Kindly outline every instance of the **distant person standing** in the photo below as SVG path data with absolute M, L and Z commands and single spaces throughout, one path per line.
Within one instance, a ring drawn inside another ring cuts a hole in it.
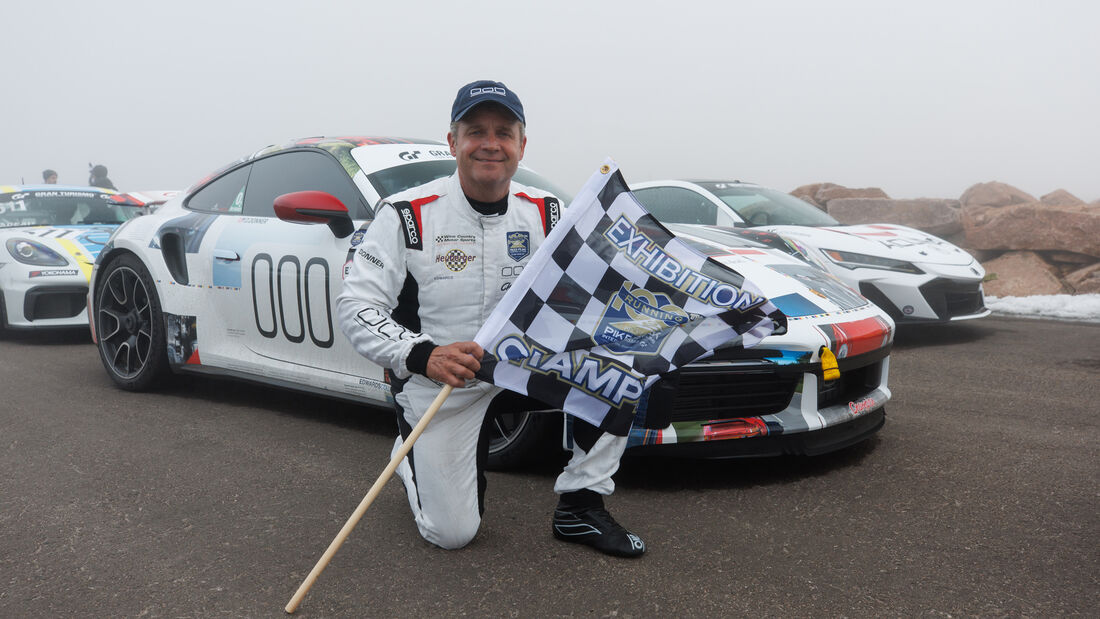
M 57 184 L 58 176 L 57 172 L 51 169 L 47 169 L 42 172 L 43 180 L 45 184 Z
M 116 190 L 117 189 L 108 177 L 108 171 L 106 167 L 100 164 L 98 164 L 91 167 L 89 182 L 90 186 Z

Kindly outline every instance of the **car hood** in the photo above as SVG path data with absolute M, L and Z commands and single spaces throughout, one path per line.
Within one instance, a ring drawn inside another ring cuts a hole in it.
M 818 249 L 829 249 L 859 253 L 918 263 L 965 266 L 974 262 L 974 258 L 964 250 L 944 240 L 916 229 L 894 224 L 861 224 L 857 225 L 821 227 L 791 226 L 769 226 L 760 228 L 780 235 L 798 245 L 803 245 Z
M 685 224 L 668 225 L 674 234 L 714 260 L 735 270 L 756 286 L 788 319 L 788 334 L 767 338 L 760 346 L 816 351 L 820 345 L 828 345 L 839 358 L 870 352 L 889 345 L 893 340 L 894 323 L 886 313 L 835 277 L 806 261 L 779 236 L 756 229 L 737 229 Z

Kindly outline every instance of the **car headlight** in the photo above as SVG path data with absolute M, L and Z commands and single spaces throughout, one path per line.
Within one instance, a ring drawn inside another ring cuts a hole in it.
M 831 260 L 838 265 L 849 269 L 864 268 L 872 268 L 914 274 L 924 274 L 921 269 L 909 262 L 882 257 L 822 248 L 823 253 Z
M 6 243 L 6 248 L 13 258 L 22 263 L 40 266 L 63 266 L 69 264 L 67 259 L 45 245 L 35 241 L 23 239 L 9 239 Z

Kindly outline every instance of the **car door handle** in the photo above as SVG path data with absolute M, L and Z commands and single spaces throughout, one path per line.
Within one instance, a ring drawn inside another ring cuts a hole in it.
M 229 261 L 236 261 L 240 260 L 240 256 L 236 252 L 229 250 L 224 250 L 214 249 L 213 256 L 215 259 Z

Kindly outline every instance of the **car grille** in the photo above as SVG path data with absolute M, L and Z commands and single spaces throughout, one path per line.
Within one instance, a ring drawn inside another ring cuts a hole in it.
M 714 364 L 710 366 L 690 366 L 681 370 L 671 418 L 672 422 L 699 421 L 756 416 L 780 413 L 789 405 L 804 371 L 813 369 L 804 367 L 798 372 L 754 369 L 744 370 Z M 841 378 L 826 382 L 819 379 L 818 407 L 821 408 L 858 400 L 878 387 L 881 377 L 882 359 L 885 355 L 878 352 L 842 361 Z
M 953 317 L 970 315 L 980 312 L 985 308 L 979 282 L 957 282 L 941 279 L 936 279 L 923 285 L 919 288 L 923 296 L 938 317 L 945 320 Z
M 882 363 L 873 363 L 859 368 L 849 368 L 842 371 L 838 379 L 826 382 L 822 381 L 819 388 L 818 403 L 819 408 L 856 401 L 873 390 L 880 384 Z
M 31 321 L 47 319 L 68 318 L 74 317 L 86 310 L 87 289 L 83 287 L 65 286 L 67 287 L 42 287 L 29 290 L 24 296 L 24 314 L 27 320 Z
M 672 421 L 702 421 L 725 418 L 752 416 L 777 413 L 788 405 L 801 378 L 800 374 L 780 375 L 773 371 L 739 371 L 726 369 L 694 367 L 689 366 L 681 371 L 679 384 L 672 413 Z

